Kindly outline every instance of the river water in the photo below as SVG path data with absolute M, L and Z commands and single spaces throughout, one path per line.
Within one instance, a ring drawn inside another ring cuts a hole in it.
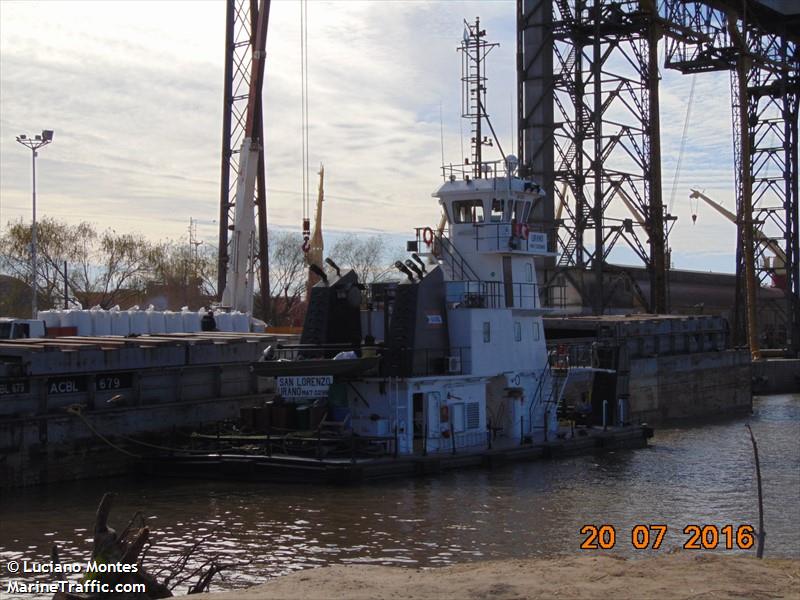
M 682 546 L 690 537 L 682 531 L 688 525 L 757 525 L 757 490 L 752 448 L 745 425 L 749 420 L 758 441 L 764 485 L 766 556 L 800 558 L 800 394 L 755 398 L 753 417 L 695 427 L 658 429 L 648 449 L 511 465 L 493 470 L 466 470 L 429 478 L 340 487 L 222 483 L 212 482 L 108 480 L 13 491 L 0 500 L 0 582 L 8 576 L 1 564 L 11 559 L 48 560 L 52 544 L 58 544 L 63 561 L 86 561 L 91 551 L 91 528 L 97 503 L 104 491 L 118 492 L 111 523 L 120 531 L 134 512 L 143 509 L 153 532 L 154 545 L 146 563 L 161 567 L 201 536 L 210 535 L 196 556 L 196 562 L 215 556 L 229 567 L 213 589 L 237 588 L 300 569 L 335 563 L 365 563 L 430 567 L 474 560 L 576 554 L 587 535 L 579 533 L 584 524 L 612 525 L 618 535 L 613 549 L 593 551 L 640 557 Z M 662 524 L 668 527 L 660 550 L 637 550 L 631 545 L 631 529 L 638 524 Z M 713 552 L 741 552 L 720 547 Z

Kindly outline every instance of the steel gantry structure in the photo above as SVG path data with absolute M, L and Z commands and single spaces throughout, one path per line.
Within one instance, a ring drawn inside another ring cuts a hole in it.
M 553 233 L 552 249 L 562 253 L 557 263 L 550 266 L 551 277 L 571 266 L 589 269 L 593 276 L 571 281 L 595 314 L 604 312 L 603 274 L 614 270 L 606 261 L 612 248 L 622 239 L 641 259 L 650 274 L 649 296 L 641 299 L 651 312 L 667 312 L 668 229 L 674 218 L 665 213 L 661 195 L 658 42 L 664 38 L 665 67 L 689 73 L 725 70 L 731 71 L 737 191 L 737 276 L 739 280 L 735 329 L 742 336 L 747 322 L 752 350 L 758 351 L 753 335 L 756 313 L 754 286 L 769 279 L 783 289 L 787 341 L 795 352 L 800 346 L 800 282 L 798 248 L 798 205 L 797 140 L 800 15 L 781 13 L 779 0 L 517 0 L 518 150 L 525 172 L 540 180 L 551 201 L 535 217 Z M 769 247 L 780 243 L 786 260 L 770 256 Z M 613 215 L 611 202 L 628 210 L 625 216 Z M 765 232 L 770 244 L 753 236 L 754 226 Z
M 230 257 L 229 233 L 234 219 L 236 184 L 239 168 L 239 156 L 241 143 L 250 132 L 254 142 L 263 148 L 263 116 L 262 103 L 260 99 L 264 75 L 264 60 L 253 60 L 255 55 L 262 59 L 265 52 L 266 33 L 268 24 L 270 1 L 262 2 L 263 9 L 259 11 L 258 0 L 226 0 L 226 35 L 225 40 L 223 122 L 221 164 L 218 253 L 218 298 L 222 299 Z M 266 198 L 266 177 L 262 150 L 257 168 L 256 183 L 252 201 L 255 206 L 258 231 L 255 256 L 255 268 L 258 275 L 262 317 L 266 320 L 269 316 L 270 300 Z M 255 105 L 251 132 L 246 131 L 248 122 L 248 102 L 251 83 L 257 87 L 258 99 Z M 258 39 L 259 26 L 263 28 L 263 39 Z

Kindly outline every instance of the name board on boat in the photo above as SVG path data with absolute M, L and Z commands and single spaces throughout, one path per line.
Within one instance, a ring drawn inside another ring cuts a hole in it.
M 0 395 L 24 394 L 30 392 L 30 380 L 21 379 L 19 380 L 7 380 L 0 382 Z
M 543 252 L 547 252 L 547 236 L 545 233 L 535 232 L 530 232 L 528 238 L 528 250 L 531 251 Z
M 326 397 L 330 386 L 333 382 L 333 375 L 307 375 L 305 376 L 287 376 L 277 377 L 276 380 L 279 392 L 285 398 L 317 398 Z
M 123 373 L 114 373 L 98 374 L 96 377 L 96 391 L 106 391 L 131 388 L 133 384 L 133 378 L 132 373 L 128 372 Z
M 86 378 L 83 376 L 73 376 L 71 377 L 48 378 L 47 382 L 48 395 L 66 394 L 71 393 L 86 392 Z
M 426 322 L 429 327 L 436 328 L 443 326 L 443 319 L 441 313 L 435 312 L 426 312 Z

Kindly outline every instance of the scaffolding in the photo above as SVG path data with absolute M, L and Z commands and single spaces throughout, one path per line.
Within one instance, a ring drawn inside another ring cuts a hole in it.
M 798 108 L 798 18 L 787 18 L 756 1 L 720 0 L 517 0 L 518 146 L 523 171 L 541 181 L 550 203 L 534 217 L 558 234 L 556 244 L 561 256 L 548 275 L 553 278 L 573 265 L 588 270 L 592 276 L 573 283 L 595 315 L 604 313 L 603 279 L 610 251 L 623 240 L 644 263 L 650 277 L 649 312 L 668 311 L 668 231 L 674 220 L 664 209 L 661 193 L 657 47 L 660 39 L 665 39 L 665 67 L 689 73 L 729 70 L 732 78 L 737 194 L 737 276 L 745 289 L 745 275 L 750 268 L 760 284 L 770 280 L 784 291 L 785 342 L 795 353 L 800 347 L 800 282 L 798 248 L 797 112 Z M 735 328 L 742 342 L 746 321 L 743 297 L 738 297 Z M 768 230 L 767 240 L 752 240 L 752 226 Z M 776 243 L 782 246 L 784 256 L 775 256 L 770 249 Z M 752 247 L 752 259 L 748 261 L 748 236 Z M 629 214 L 620 218 L 622 204 Z M 747 79 L 739 86 L 740 73 Z

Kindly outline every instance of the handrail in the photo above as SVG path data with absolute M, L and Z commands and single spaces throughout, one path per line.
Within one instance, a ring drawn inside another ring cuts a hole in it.
M 466 279 L 471 280 L 479 280 L 479 277 L 469 264 L 460 253 L 450 239 L 439 233 L 436 233 L 434 243 L 438 242 L 441 249 L 451 257 L 453 275 L 456 279 L 456 259 L 457 257 L 461 273 L 461 280 L 466 273 Z
M 529 407 L 529 423 L 531 423 L 531 428 L 533 428 L 533 414 L 534 408 L 540 403 L 536 400 L 541 400 L 543 389 L 543 385 L 546 377 L 550 372 L 550 365 L 548 361 L 542 370 L 537 387 L 534 393 L 534 397 Z

